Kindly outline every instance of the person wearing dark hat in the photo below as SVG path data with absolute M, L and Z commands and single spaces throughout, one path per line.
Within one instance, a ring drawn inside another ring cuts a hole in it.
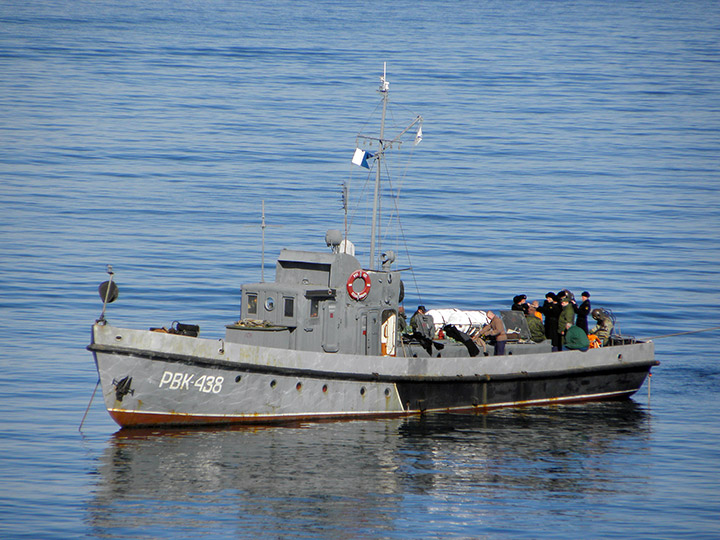
M 561 299 L 564 297 L 568 298 L 569 302 L 574 303 L 575 301 L 573 293 L 567 289 L 563 289 L 557 293 L 558 298 Z
M 418 333 L 422 336 L 429 339 L 433 339 L 435 334 L 434 321 L 431 315 L 428 315 L 424 305 L 419 305 L 416 311 L 411 318 L 410 325 L 414 333 Z
M 517 295 L 513 298 L 513 304 L 511 309 L 514 311 L 521 311 L 527 315 L 528 310 L 527 297 L 523 294 Z
M 579 306 L 575 305 L 576 319 L 576 326 L 580 327 L 587 335 L 588 333 L 588 323 L 587 318 L 591 311 L 590 293 L 584 290 L 581 294 L 582 303 Z
M 548 292 L 545 296 L 544 305 L 537 308 L 545 317 L 545 334 L 547 338 L 551 340 L 553 351 L 559 351 L 561 346 L 560 337 L 558 331 L 558 319 L 562 310 L 561 306 L 557 300 L 557 296 L 552 292 Z

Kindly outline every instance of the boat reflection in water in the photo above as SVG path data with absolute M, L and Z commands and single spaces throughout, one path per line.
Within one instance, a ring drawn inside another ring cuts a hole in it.
M 219 527 L 228 535 L 314 536 L 346 539 L 372 531 L 393 531 L 420 517 L 412 512 L 452 512 L 452 502 L 462 502 L 463 519 L 477 524 L 516 512 L 518 497 L 536 500 L 586 497 L 606 498 L 608 494 L 641 489 L 646 480 L 642 468 L 627 467 L 627 459 L 635 460 L 646 450 L 650 416 L 634 401 L 569 406 L 505 410 L 486 415 L 434 415 L 417 418 L 310 424 L 280 427 L 238 427 L 171 430 L 121 430 L 114 435 L 100 459 L 95 497 L 88 505 L 89 519 L 97 536 L 122 534 L 133 535 L 162 526 L 164 533 L 187 534 L 195 530 L 205 533 Z

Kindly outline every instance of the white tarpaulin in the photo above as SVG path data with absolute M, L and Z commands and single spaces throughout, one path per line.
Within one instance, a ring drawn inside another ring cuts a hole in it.
M 471 327 L 480 328 L 490 322 L 485 311 L 468 311 L 455 308 L 448 308 L 446 309 L 437 309 L 429 310 L 428 314 L 432 316 L 436 331 L 446 324 L 453 325 L 462 332 L 467 332 Z

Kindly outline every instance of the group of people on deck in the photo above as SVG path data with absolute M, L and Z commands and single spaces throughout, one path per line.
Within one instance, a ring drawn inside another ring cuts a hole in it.
M 607 345 L 613 328 L 612 320 L 604 310 L 591 308 L 590 293 L 586 291 L 581 292 L 581 304 L 577 304 L 573 294 L 565 288 L 558 293 L 547 292 L 542 307 L 537 300 L 527 303 L 527 297 L 523 294 L 515 296 L 513 300 L 512 310 L 521 311 L 525 314 L 531 334 L 531 340 L 539 342 L 550 338 L 553 352 L 565 349 L 574 350 L 587 350 L 591 345 L 591 340 L 598 340 L 598 345 Z M 588 314 L 597 322 L 592 330 L 588 330 Z
M 607 345 L 613 328 L 612 319 L 604 309 L 592 309 L 590 301 L 590 293 L 586 291 L 581 292 L 581 302 L 578 306 L 572 293 L 565 289 L 557 293 L 548 292 L 542 305 L 536 300 L 528 304 L 526 295 L 522 294 L 514 296 L 512 310 L 522 312 L 527 321 L 531 339 L 535 342 L 541 342 L 547 339 L 551 341 L 553 351 L 570 350 L 580 350 Z M 486 311 L 488 322 L 477 334 L 477 339 L 490 338 L 494 339 L 494 352 L 496 356 L 505 354 L 505 347 L 507 340 L 507 333 L 502 318 L 492 311 Z M 435 328 L 432 317 L 427 312 L 426 308 L 421 305 L 411 318 L 410 325 L 413 335 L 432 340 L 435 336 Z M 402 308 L 399 319 L 401 331 L 405 330 L 405 317 Z M 596 321 L 594 329 L 588 330 L 588 315 Z

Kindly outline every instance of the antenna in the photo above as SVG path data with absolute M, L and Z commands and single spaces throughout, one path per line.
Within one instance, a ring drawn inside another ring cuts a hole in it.
M 264 261 L 265 257 L 265 229 L 267 228 L 282 227 L 282 225 L 270 225 L 266 224 L 265 209 L 265 202 L 264 198 L 261 202 L 261 282 L 264 282 L 264 269 L 265 265 Z M 251 222 L 242 226 L 250 228 L 256 229 L 256 225 L 251 219 Z
M 383 73 L 380 86 L 378 90 L 382 95 L 383 100 L 382 113 L 379 142 L 380 151 L 376 155 L 376 176 L 374 190 L 373 209 L 371 231 L 370 262 L 369 266 L 372 271 L 375 267 L 375 247 L 377 219 L 381 174 L 381 160 L 383 156 L 384 146 L 384 135 L 386 115 L 388 98 L 389 84 L 386 78 L 386 62 L 384 62 Z
M 264 282 L 264 262 L 265 240 L 265 230 L 266 226 L 265 219 L 265 202 L 263 198 L 262 203 L 261 228 L 261 282 L 265 283 Z
M 343 252 L 347 253 L 348 224 L 348 217 L 349 195 L 349 189 L 347 183 L 342 183 L 342 201 L 344 212 L 344 237 L 345 241 L 343 245 Z

